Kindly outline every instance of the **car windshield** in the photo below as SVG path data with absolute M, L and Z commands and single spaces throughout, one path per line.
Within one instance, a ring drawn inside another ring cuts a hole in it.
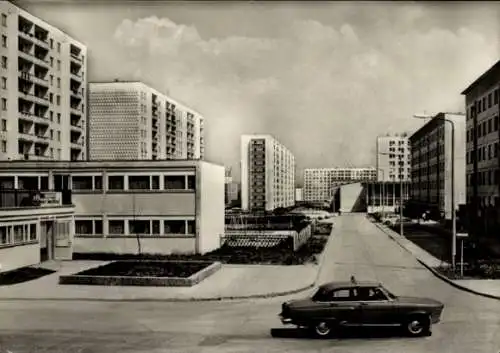
M 390 299 L 395 299 L 397 298 L 396 295 L 395 295 L 386 288 L 384 287 L 380 287 Z

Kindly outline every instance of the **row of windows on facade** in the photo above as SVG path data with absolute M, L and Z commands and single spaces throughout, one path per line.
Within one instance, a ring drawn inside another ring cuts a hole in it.
M 493 92 L 489 92 L 488 94 L 477 100 L 474 103 L 469 109 L 469 116 L 466 118 L 470 119 L 474 118 L 476 111 L 478 114 L 485 111 L 495 105 L 499 104 L 499 92 L 496 88 Z
M 128 190 L 160 190 L 160 175 L 128 175 L 126 176 L 110 175 L 108 177 L 108 190 L 125 190 L 125 178 L 128 178 Z M 195 175 L 188 175 L 186 180 L 186 175 L 167 175 L 162 178 L 164 178 L 164 190 L 183 190 L 187 189 L 191 190 L 195 190 Z M 72 176 L 72 184 L 73 190 L 102 190 L 103 186 L 102 180 L 102 176 Z
M 428 180 L 428 181 L 417 182 L 413 182 L 412 185 L 412 189 L 417 190 L 441 190 L 444 194 L 445 180 L 435 181 Z
M 8 69 L 8 59 L 6 56 L 2 56 L 1 59 L 1 67 L 4 69 Z M 61 71 L 61 60 L 58 59 L 56 62 L 56 69 L 59 71 Z M 84 75 L 85 75 L 84 71 L 82 71 L 78 73 L 75 71 L 72 72 L 78 76 L 81 76 L 82 79 L 84 79 Z M 51 55 L 50 57 L 50 67 L 53 68 L 54 68 L 54 59 Z
M 478 171 L 477 176 L 477 185 L 479 186 L 483 186 L 498 185 L 500 182 L 500 172 L 499 168 L 494 170 L 490 170 Z M 467 186 L 473 186 L 474 184 L 474 173 L 468 173 L 467 176 L 466 180 Z
M 160 220 L 156 219 L 140 220 L 114 219 L 108 221 L 108 235 L 134 235 L 138 234 L 143 235 L 167 235 L 171 234 L 180 235 L 194 235 L 196 231 L 196 224 L 195 220 Z M 83 220 L 76 219 L 75 222 L 75 235 L 104 235 L 103 230 L 103 219 Z M 161 231 L 161 222 L 163 222 L 163 232 Z M 128 224 L 128 231 L 126 234 L 126 224 Z
M 0 226 L 0 246 L 9 245 L 19 245 L 28 242 L 37 240 L 37 223 L 25 223 L 27 224 L 8 225 L 4 225 Z
M 18 107 L 20 113 L 31 114 L 28 107 L 29 103 L 23 104 L 24 99 L 20 98 L 19 101 L 20 103 Z M 1 97 L 1 110 L 6 111 L 8 106 L 7 102 L 7 98 Z M 56 105 L 59 106 L 61 105 L 61 97 L 58 95 L 56 95 Z M 54 103 L 54 99 L 53 93 L 49 93 L 49 102 Z M 44 112 L 35 112 L 34 116 L 38 116 L 44 118 Z M 57 112 L 57 123 L 60 124 L 61 120 L 61 114 Z M 53 115 L 54 111 L 50 110 L 50 115 L 49 117 L 50 121 L 53 121 Z M 80 107 L 82 112 L 85 112 L 85 105 L 81 103 Z M 76 105 L 74 107 L 72 104 L 71 108 L 79 110 Z
M 430 132 L 426 135 L 413 142 L 412 147 L 412 151 L 413 151 L 424 148 L 428 146 L 433 143 L 440 142 L 443 140 L 444 136 L 444 125 L 435 128 Z
M 494 206 L 500 205 L 500 197 L 492 195 L 487 195 L 489 196 L 478 196 L 477 199 L 478 202 L 480 207 L 487 207 L 491 206 L 496 207 Z M 467 202 L 468 204 L 472 204 L 473 199 L 472 195 L 467 197 Z
M 398 145 L 405 145 L 405 144 L 409 145 L 410 143 L 410 141 L 406 139 L 404 140 L 398 140 Z M 389 143 L 390 146 L 396 145 L 396 141 L 394 140 L 390 140 Z
M 469 151 L 466 152 L 466 164 L 470 164 L 474 163 L 475 156 L 477 155 L 477 162 L 486 161 L 498 158 L 498 154 L 499 146 L 498 142 L 495 143 L 478 147 L 478 149 Z
M 418 177 L 422 175 L 429 175 L 436 174 L 439 172 L 444 173 L 445 167 L 445 163 L 444 161 L 440 161 L 439 163 L 426 164 L 425 163 L 423 167 L 417 168 L 413 168 L 412 173 L 413 177 Z
M 61 131 L 58 130 L 54 131 L 54 129 L 50 129 L 49 132 L 49 138 L 50 140 L 54 140 L 54 136 L 57 136 L 57 141 L 60 142 L 61 140 Z M 2 118 L 0 121 L 0 131 L 5 132 L 7 132 L 8 131 L 7 120 Z M 20 130 L 22 130 L 19 125 L 18 128 L 18 132 L 21 133 L 25 133 L 25 132 Z M 58 119 L 59 119 L 58 123 L 60 123 L 60 114 L 58 114 Z
M 481 122 L 483 123 L 478 123 L 477 127 L 475 131 L 476 131 L 477 138 L 482 138 L 480 137 L 486 136 L 491 133 L 499 130 L 499 119 L 498 115 Z M 466 141 L 469 142 L 473 142 L 474 138 L 474 128 L 470 128 L 472 129 L 467 130 Z

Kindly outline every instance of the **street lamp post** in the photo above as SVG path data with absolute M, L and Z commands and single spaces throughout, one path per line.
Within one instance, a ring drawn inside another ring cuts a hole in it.
M 378 170 L 382 172 L 382 209 L 382 217 L 385 217 L 385 195 L 386 197 L 385 188 L 385 173 L 383 169 L 382 168 L 378 168 Z
M 400 209 L 400 235 L 404 237 L 403 218 L 403 180 L 401 172 L 398 172 L 398 175 L 400 183 L 400 203 L 399 207 Z M 404 153 L 394 153 L 380 152 L 377 154 L 382 155 L 395 155 L 404 156 Z
M 455 270 L 456 266 L 456 246 L 457 242 L 456 221 L 455 196 L 455 126 L 453 121 L 443 116 L 442 121 L 450 123 L 451 127 L 451 190 L 451 205 L 452 227 L 452 269 Z M 422 115 L 413 115 L 414 118 L 423 119 L 432 118 L 432 116 Z

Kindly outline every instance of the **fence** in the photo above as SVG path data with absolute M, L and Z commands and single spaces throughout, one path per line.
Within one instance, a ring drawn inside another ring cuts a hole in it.
M 221 246 L 236 247 L 240 247 L 269 248 L 279 246 L 289 246 L 291 250 L 296 251 L 306 243 L 311 236 L 311 226 L 309 225 L 299 232 L 291 230 L 276 231 L 272 230 L 263 231 L 247 230 L 226 230 L 225 236 L 221 236 Z

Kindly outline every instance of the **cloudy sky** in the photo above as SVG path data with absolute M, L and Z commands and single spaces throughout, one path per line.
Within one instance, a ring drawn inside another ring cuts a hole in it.
M 214 2 L 78 1 L 21 0 L 16 3 L 89 46 L 89 80 L 111 80 L 115 78 L 141 80 L 192 106 L 206 117 L 207 159 L 239 169 L 239 136 L 245 133 L 271 133 L 292 150 L 296 157 L 300 176 L 302 168 L 315 167 L 374 165 L 375 137 L 383 133 L 415 130 L 423 121 L 410 118 L 415 112 L 464 111 L 461 90 L 500 58 L 500 3 L 380 2 L 272 2 L 251 4 L 243 2 Z

